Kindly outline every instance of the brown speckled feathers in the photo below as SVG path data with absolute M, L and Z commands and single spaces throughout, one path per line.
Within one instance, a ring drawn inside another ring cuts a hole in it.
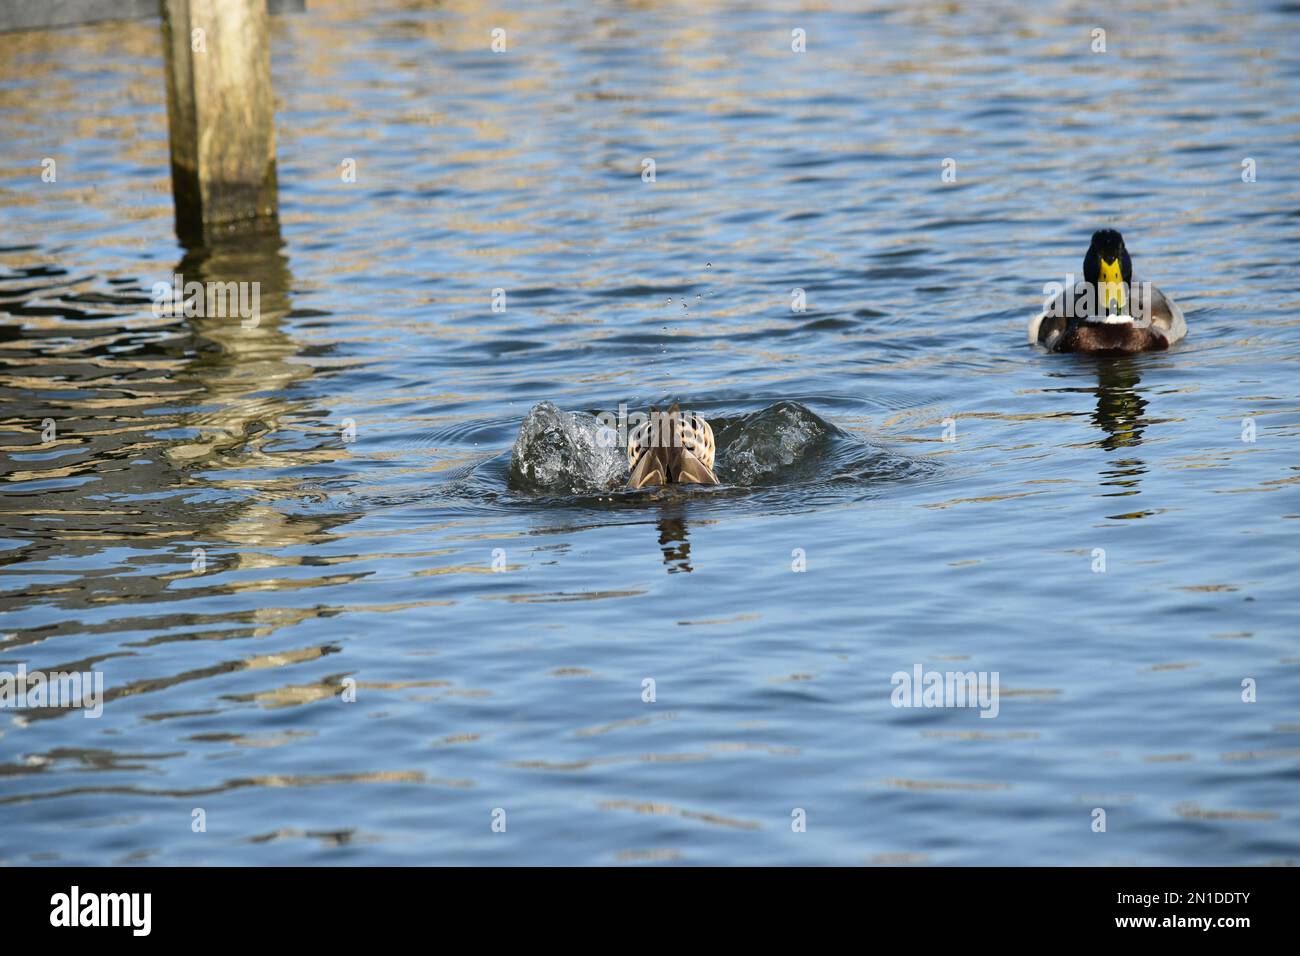
M 629 437 L 628 453 L 630 472 L 628 487 L 633 489 L 666 484 L 719 484 L 712 470 L 715 457 L 715 444 L 712 429 L 703 418 L 695 414 L 683 416 L 677 403 L 666 412 L 659 412 L 652 406 L 648 420 L 637 427 Z

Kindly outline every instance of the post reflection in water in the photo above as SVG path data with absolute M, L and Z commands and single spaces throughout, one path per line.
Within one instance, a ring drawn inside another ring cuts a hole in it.
M 271 506 L 271 502 L 298 499 L 309 493 L 302 478 L 312 467 L 349 457 L 334 441 L 318 441 L 303 450 L 266 449 L 266 439 L 301 428 L 300 419 L 325 417 L 303 385 L 314 372 L 308 363 L 295 361 L 301 349 L 281 326 L 291 309 L 290 292 L 292 277 L 278 229 L 188 250 L 175 269 L 185 282 L 198 281 L 206 287 L 232 283 L 258 283 L 258 313 L 251 322 L 238 316 L 208 315 L 187 319 L 196 338 L 202 342 L 187 373 L 201 390 L 193 397 L 196 407 L 178 416 L 178 425 L 195 433 L 166 447 L 167 459 L 189 477 L 200 467 L 235 471 L 234 476 L 204 476 L 205 486 L 238 492 L 243 506 L 222 511 L 205 532 L 211 539 L 239 547 L 232 560 L 256 563 L 257 557 L 247 549 L 276 549 L 320 540 L 326 529 L 323 517 L 289 514 Z M 335 513 L 328 522 L 335 525 L 348 516 Z
M 188 315 L 157 308 L 149 281 L 119 284 L 111 293 L 57 269 L 11 278 L 0 291 L 14 299 L 5 308 L 30 323 L 0 368 L 0 401 L 5 405 L 4 419 L 24 424 L 0 445 L 0 480 L 14 489 L 0 519 L 0 537 L 20 543 L 5 554 L 4 565 L 45 562 L 61 568 L 82 568 L 73 576 L 0 592 L 0 612 L 19 613 L 36 605 L 60 609 L 58 621 L 21 630 L 6 644 L 10 651 L 83 630 L 79 613 L 110 601 L 189 608 L 192 601 L 249 589 L 275 590 L 275 581 L 239 582 L 224 572 L 265 565 L 267 552 L 276 552 L 276 568 L 303 562 L 283 549 L 331 539 L 333 528 L 353 517 L 340 510 L 311 515 L 275 507 L 275 502 L 303 497 L 312 469 L 349 457 L 338 442 L 313 435 L 296 449 L 262 447 L 268 436 L 291 434 L 326 416 L 303 385 L 314 373 L 281 323 L 290 310 L 291 275 L 278 230 L 186 252 L 164 283 L 258 283 L 256 321 L 241 318 L 232 302 L 218 314 Z M 269 600 L 259 608 L 236 607 L 209 617 L 198 631 L 181 614 L 151 618 L 161 632 L 151 643 L 267 633 L 295 620 Z M 132 693 L 167 687 L 174 679 L 158 676 L 129 685 Z M 105 637 L 133 626 L 128 616 L 96 626 Z M 205 551 L 206 574 L 192 574 L 191 557 L 196 548 Z M 30 423 L 52 422 L 50 440 Z M 106 567 L 106 548 L 116 554 Z M 242 666 L 234 660 L 217 669 Z
M 261 435 L 273 431 L 291 407 L 284 397 L 293 385 L 311 376 L 310 367 L 289 362 L 297 348 L 281 328 L 281 320 L 289 311 L 290 274 L 278 233 L 244 237 L 227 245 L 189 249 L 175 269 L 181 283 L 201 282 L 205 288 L 228 283 L 257 283 L 259 311 L 253 321 L 245 321 L 239 314 L 190 316 L 187 320 L 197 345 L 184 377 L 198 387 L 193 404 L 203 407 L 180 415 L 180 424 L 198 429 L 198 438 L 168 447 L 167 458 L 184 469 L 226 453 L 255 452 Z

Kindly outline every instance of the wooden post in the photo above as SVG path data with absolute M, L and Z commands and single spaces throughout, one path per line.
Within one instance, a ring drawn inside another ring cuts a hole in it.
M 160 0 L 166 65 L 171 161 L 177 235 L 187 245 L 202 244 L 252 225 L 274 223 L 278 207 L 267 0 Z

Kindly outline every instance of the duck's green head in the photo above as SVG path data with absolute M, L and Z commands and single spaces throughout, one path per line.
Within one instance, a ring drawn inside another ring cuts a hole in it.
M 1094 233 L 1084 261 L 1084 280 L 1097 288 L 1099 308 L 1106 314 L 1125 314 L 1128 303 L 1128 288 L 1132 278 L 1132 264 L 1121 234 L 1114 229 L 1103 229 Z

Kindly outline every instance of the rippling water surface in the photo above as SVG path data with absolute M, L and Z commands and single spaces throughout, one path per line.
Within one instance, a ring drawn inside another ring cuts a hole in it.
M 1300 60 L 1294 3 L 1139 3 L 1099 9 L 1080 4 L 832 3 L 796 13 L 758 4 L 324 4 L 273 22 L 282 236 L 186 253 L 173 236 L 159 25 L 147 21 L 0 37 L 0 634 L 0 670 L 100 670 L 108 697 L 97 721 L 63 710 L 0 711 L 0 863 L 1277 863 L 1300 857 L 1300 663 L 1297 568 Z M 675 494 L 540 495 L 510 483 L 510 451 L 523 416 L 541 400 L 588 411 L 679 402 L 719 422 L 720 468 L 737 421 L 776 404 L 798 405 L 828 424 L 830 437 L 771 478 Z M 1180 300 L 1191 334 L 1172 352 L 1121 359 L 1044 355 L 1024 343 L 1044 285 L 1079 270 L 1090 232 L 1120 227 L 1141 273 Z M 891 707 L 891 674 L 915 667 L 999 673 L 999 714 Z M 262 323 L 153 315 L 150 289 L 179 272 L 190 280 L 261 282 Z M 507 28 L 509 52 L 489 52 L 494 26 Z M 807 53 L 790 52 L 793 28 L 807 31 Z

